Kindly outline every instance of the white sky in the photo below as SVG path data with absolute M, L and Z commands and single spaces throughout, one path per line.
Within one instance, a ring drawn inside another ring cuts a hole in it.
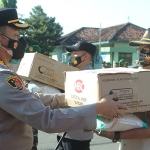
M 29 12 L 32 12 L 32 8 L 34 8 L 34 6 L 41 5 L 42 8 L 45 13 L 50 17 L 55 17 L 56 19 L 56 23 L 59 23 L 63 28 L 64 35 L 82 27 L 100 27 L 100 23 L 102 28 L 108 27 L 125 23 L 129 22 L 128 21 L 138 26 L 140 26 L 146 29 L 150 27 L 150 0 L 24 0 L 26 1 L 21 0 L 17 0 L 17 2 L 18 10 L 17 8 L 18 13 L 24 15 L 24 17 L 29 17 Z

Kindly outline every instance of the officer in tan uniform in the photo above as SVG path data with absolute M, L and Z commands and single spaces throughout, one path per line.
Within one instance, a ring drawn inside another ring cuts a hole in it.
M 126 109 L 126 106 L 115 103 L 112 98 L 116 97 L 116 94 L 113 94 L 101 99 L 100 102 L 95 103 L 90 105 L 72 108 L 60 109 L 53 109 L 56 108 L 62 107 L 65 98 L 63 93 L 57 94 L 44 94 L 36 93 L 34 94 L 24 87 L 24 85 L 20 77 L 7 66 L 7 63 L 12 59 L 20 59 L 24 56 L 24 52 L 26 44 L 25 40 L 22 38 L 20 38 L 19 29 L 27 29 L 29 26 L 23 23 L 20 23 L 17 14 L 16 9 L 6 8 L 2 8 L 0 11 L 0 75 L 0 150 L 30 150 L 33 144 L 33 140 L 32 127 L 45 132 L 52 133 L 83 129 L 91 130 L 96 128 L 96 117 L 98 113 L 106 117 L 111 119 L 118 114 L 122 116 L 125 115 L 118 108 L 122 108 Z
M 150 126 L 147 128 L 142 128 L 134 129 L 126 131 L 116 132 L 111 132 L 101 131 L 100 133 L 96 131 L 95 131 L 98 135 L 111 139 L 116 142 L 120 141 L 119 142 L 119 150 L 149 150 L 150 148 Z M 143 36 L 141 40 L 137 41 L 130 41 L 129 44 L 131 46 L 139 46 L 139 48 L 137 49 L 139 53 L 139 60 L 140 68 L 146 69 L 150 69 L 150 28 L 148 28 Z M 148 112 L 139 112 L 135 113 L 139 118 L 150 125 L 150 111 L 146 111 Z

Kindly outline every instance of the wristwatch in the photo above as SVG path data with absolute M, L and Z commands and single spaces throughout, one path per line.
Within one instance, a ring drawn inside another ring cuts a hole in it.
M 115 132 L 114 139 L 113 138 L 112 142 L 121 142 L 120 136 L 120 132 Z

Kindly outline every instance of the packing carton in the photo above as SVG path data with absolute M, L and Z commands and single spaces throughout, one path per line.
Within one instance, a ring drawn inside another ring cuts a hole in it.
M 122 104 L 126 104 L 129 108 L 128 112 L 136 112 L 149 111 L 150 109 L 150 71 L 142 69 L 119 68 L 111 68 L 109 69 L 100 69 L 92 70 L 80 71 L 66 72 L 65 75 L 66 76 L 65 83 L 65 90 L 66 104 L 69 106 L 76 106 L 89 104 L 94 103 L 98 101 L 103 97 L 109 94 L 114 93 L 118 93 L 119 97 L 113 100 L 115 101 Z
M 22 59 L 17 72 L 20 76 L 24 79 L 30 80 L 31 79 L 47 84 L 60 89 L 64 89 L 64 76 L 63 72 L 66 71 L 75 71 L 80 70 L 76 68 L 60 62 L 50 58 L 46 56 L 36 52 L 37 53 L 25 53 L 24 58 Z

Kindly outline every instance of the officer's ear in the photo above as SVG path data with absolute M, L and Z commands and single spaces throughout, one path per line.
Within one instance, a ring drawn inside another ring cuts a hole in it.
M 89 60 L 89 62 L 92 58 L 91 54 L 87 52 L 86 51 L 85 58 L 84 56 L 85 60 Z

